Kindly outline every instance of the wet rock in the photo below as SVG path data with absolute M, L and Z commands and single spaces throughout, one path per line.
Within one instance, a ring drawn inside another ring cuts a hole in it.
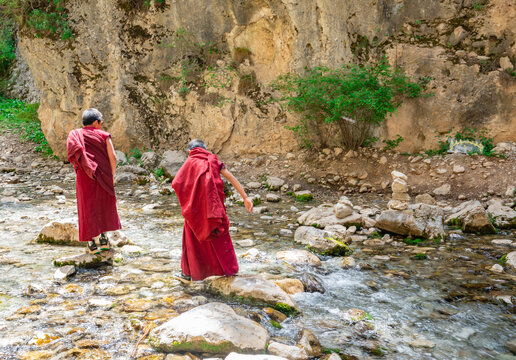
M 447 217 L 446 222 L 451 225 L 461 225 L 463 232 L 483 233 L 494 234 L 496 231 L 489 218 L 487 213 L 482 205 L 477 200 L 464 203 L 452 210 L 452 214 Z
M 306 250 L 288 250 L 286 251 L 281 251 L 276 253 L 276 257 L 289 263 L 290 264 L 301 265 L 305 265 L 320 266 L 322 263 L 318 257 L 312 253 Z
M 514 269 L 516 269 L 516 251 L 514 251 L 507 254 L 506 259 L 506 265 L 513 268 Z
M 431 348 L 435 347 L 436 344 L 434 342 L 423 339 L 418 339 L 410 342 L 409 343 L 410 346 L 416 348 Z
M 55 271 L 54 275 L 54 279 L 59 281 L 67 278 L 75 274 L 76 272 L 75 266 L 71 265 L 67 265 L 62 267 L 61 267 Z
M 296 200 L 304 202 L 309 201 L 313 199 L 313 194 L 308 190 L 301 190 L 303 191 L 298 191 L 294 192 L 294 197 Z
M 148 151 L 150 152 L 144 152 L 141 157 L 141 161 L 146 169 L 151 169 L 155 168 L 158 164 L 160 160 L 159 156 L 154 152 Z
M 242 298 L 256 302 L 269 304 L 275 306 L 279 304 L 283 304 L 297 310 L 297 306 L 290 296 L 276 284 L 272 281 L 265 278 L 259 275 L 239 275 L 237 276 L 216 278 L 207 284 L 208 289 L 215 293 L 230 297 Z
M 443 210 L 439 207 L 421 203 L 410 205 L 408 209 L 403 211 L 391 210 L 384 211 L 377 217 L 375 226 L 379 229 L 402 235 L 417 236 L 419 237 L 432 238 L 444 237 Z
M 79 242 L 79 234 L 77 226 L 75 220 L 64 220 L 62 221 L 53 221 L 45 225 L 40 231 L 35 241 L 37 243 L 41 243 L 57 245 L 76 246 L 85 246 L 85 243 Z
M 233 352 L 232 352 L 224 359 L 227 360 L 288 360 L 287 358 L 271 355 L 248 355 L 240 354 Z
M 499 264 L 494 264 L 489 270 L 493 272 L 500 273 L 504 272 L 503 271 L 503 267 Z
M 313 292 L 325 293 L 325 290 L 326 291 L 322 282 L 318 277 L 312 274 L 308 273 L 303 273 L 299 278 L 299 279 L 303 284 L 306 292 L 315 293 Z
M 280 235 L 281 236 L 288 237 L 292 236 L 293 232 L 291 230 L 287 229 L 280 229 L 279 233 Z
M 115 230 L 117 231 L 109 232 L 107 234 L 111 246 L 116 247 L 123 247 L 123 246 L 131 244 L 130 240 L 125 233 L 120 230 Z
M 516 338 L 515 338 L 511 340 L 510 340 L 505 343 L 505 345 L 512 353 L 516 354 Z
M 300 337 L 297 343 L 298 346 L 304 349 L 309 356 L 312 357 L 320 356 L 322 352 L 322 347 L 319 341 L 315 335 L 310 331 L 306 329 L 303 329 L 300 334 Z
M 340 314 L 342 315 L 340 316 L 347 321 L 356 322 L 362 321 L 367 319 L 368 315 L 364 310 L 356 308 L 352 308 Z
M 19 359 L 20 360 L 46 360 L 50 359 L 54 355 L 53 351 L 47 350 L 41 350 L 37 351 L 26 351 L 21 353 Z
M 174 178 L 181 167 L 187 158 L 186 154 L 184 152 L 176 151 L 172 151 L 168 150 L 163 153 L 163 157 L 159 165 L 163 169 L 165 176 L 170 178 Z
M 508 239 L 495 239 L 491 241 L 491 242 L 496 245 L 510 245 L 514 242 L 512 240 Z
M 302 244 L 319 253 L 326 255 L 345 255 L 350 251 L 346 244 L 341 240 L 337 234 L 309 226 L 301 226 L 295 231 L 294 238 L 295 242 Z
M 170 320 L 153 330 L 149 335 L 149 343 L 157 350 L 163 352 L 175 352 L 179 351 L 215 354 L 226 354 L 234 351 L 251 352 L 261 352 L 265 351 L 268 338 L 268 333 L 262 326 L 253 321 L 237 315 L 230 306 L 220 303 L 208 303 L 186 312 Z
M 292 360 L 304 360 L 309 358 L 305 350 L 296 346 L 292 346 L 271 341 L 267 349 L 269 353 L 278 356 Z
M 93 268 L 105 265 L 112 265 L 113 258 L 116 253 L 112 248 L 108 251 L 103 251 L 97 255 L 87 253 L 79 255 L 69 256 L 56 259 L 53 262 L 55 267 L 62 267 L 68 265 L 72 265 L 78 268 Z
M 136 256 L 138 256 L 144 254 L 146 251 L 142 248 L 138 246 L 134 245 L 124 245 L 120 250 L 121 253 L 125 255 Z
M 269 190 L 276 191 L 280 189 L 285 183 L 285 181 L 279 178 L 275 177 L 268 177 L 266 181 L 266 186 L 267 186 Z
M 281 279 L 283 280 L 278 280 L 274 281 L 280 288 L 288 294 L 291 295 L 304 292 L 304 287 L 301 281 L 297 279 Z
M 330 354 L 328 354 L 324 356 L 321 358 L 319 359 L 322 360 L 341 360 L 341 357 L 338 355 L 334 353 Z
M 341 266 L 346 269 L 350 268 L 354 268 L 356 266 L 356 262 L 354 258 L 352 257 L 343 257 L 341 261 Z
M 327 226 L 336 225 L 348 226 L 357 225 L 362 225 L 362 219 L 361 215 L 357 214 L 353 214 L 344 218 L 340 219 L 335 216 L 333 206 L 324 204 L 303 213 L 297 220 L 299 224 L 309 226 L 315 226 L 319 228 L 326 228 Z
M 489 202 L 489 205 L 487 209 L 487 213 L 493 218 L 496 226 L 500 228 L 516 228 L 516 211 L 509 207 L 504 205 L 501 199 L 494 199 Z
M 92 298 L 88 300 L 88 304 L 93 307 L 97 307 L 104 308 L 108 309 L 109 308 L 113 305 L 113 301 L 107 300 L 109 299 L 97 298 Z
M 275 309 L 268 307 L 263 309 L 268 316 L 273 320 L 278 321 L 276 322 L 280 323 L 287 319 L 287 316 L 281 312 Z

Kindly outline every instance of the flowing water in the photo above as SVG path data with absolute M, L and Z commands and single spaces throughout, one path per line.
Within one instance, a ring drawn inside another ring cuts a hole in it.
M 295 344 L 295 335 L 303 328 L 311 330 L 326 348 L 339 349 L 351 359 L 510 359 L 504 343 L 516 335 L 515 307 L 516 288 L 514 270 L 498 274 L 486 270 L 511 248 L 491 244 L 493 238 L 515 239 L 514 233 L 506 232 L 495 237 L 454 234 L 450 239 L 440 243 L 425 243 L 427 259 L 414 259 L 416 247 L 387 245 L 370 249 L 353 243 L 353 256 L 360 265 L 350 269 L 343 269 L 340 258 L 323 257 L 322 267 L 293 267 L 275 258 L 276 251 L 302 247 L 293 243 L 293 237 L 279 237 L 279 229 L 295 229 L 295 220 L 306 205 L 284 197 L 280 204 L 267 204 L 269 213 L 248 215 L 241 205 L 228 206 L 228 213 L 235 230 L 232 240 L 252 239 L 258 252 L 247 253 L 249 249 L 235 245 L 242 274 L 267 273 L 283 277 L 298 277 L 307 273 L 317 277 L 327 291 L 293 295 L 302 313 L 283 321 L 281 330 L 272 326 L 266 316 L 261 321 L 277 341 Z M 29 244 L 48 221 L 76 217 L 73 183 L 49 173 L 40 174 L 43 184 L 33 178 L 17 184 L 2 184 L 4 194 L 26 195 L 34 200 L 0 204 L 0 335 L 0 359 L 17 359 L 34 351 L 47 351 L 53 359 L 98 358 L 128 359 L 144 325 L 153 320 L 167 318 L 206 301 L 227 301 L 241 314 L 260 313 L 260 309 L 219 299 L 201 290 L 200 286 L 186 287 L 171 276 L 180 269 L 182 221 L 177 200 L 174 196 L 150 195 L 154 187 L 119 188 L 119 211 L 124 231 L 134 244 L 146 249 L 144 254 L 127 255 L 112 267 L 80 271 L 66 283 L 54 282 L 52 260 L 58 257 L 80 253 L 83 248 Z M 351 321 L 342 315 L 351 307 L 367 311 L 369 320 L 365 323 Z M 44 196 L 45 188 L 56 184 L 65 189 L 66 202 L 59 204 L 54 196 Z M 355 205 L 371 206 L 383 199 L 355 197 L 351 199 Z M 411 341 L 428 340 L 427 347 L 410 346 Z M 153 353 L 151 348 L 143 344 L 138 355 Z M 141 209 L 147 204 L 157 204 L 152 210 Z M 131 311 L 131 301 L 142 308 Z M 91 298 L 101 302 L 93 306 Z M 374 255 L 388 255 L 389 259 Z

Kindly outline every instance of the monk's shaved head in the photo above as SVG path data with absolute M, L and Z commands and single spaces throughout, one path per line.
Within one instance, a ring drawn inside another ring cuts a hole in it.
M 190 150 L 194 149 L 195 148 L 202 148 L 206 150 L 206 145 L 204 142 L 204 141 L 197 139 L 193 139 L 188 145 L 187 149 Z
M 100 121 L 102 120 L 102 113 L 98 110 L 94 108 L 89 108 L 84 111 L 82 117 L 82 121 L 84 126 L 90 125 L 97 120 Z

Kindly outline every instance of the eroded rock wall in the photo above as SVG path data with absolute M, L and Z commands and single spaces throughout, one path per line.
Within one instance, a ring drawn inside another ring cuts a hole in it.
M 393 138 L 398 134 L 405 138 L 400 149 L 413 151 L 433 147 L 437 141 L 433 133 L 469 127 L 487 127 L 495 140 L 516 140 L 516 78 L 508 67 L 516 61 L 516 5 L 513 0 L 470 1 L 466 0 L 367 0 L 352 1 L 236 0 L 165 0 L 165 7 L 132 12 L 122 8 L 119 0 L 69 1 L 67 6 L 74 37 L 71 43 L 24 37 L 19 44 L 21 52 L 30 67 L 38 88 L 42 91 L 40 113 L 44 132 L 56 153 L 63 157 L 67 132 L 80 125 L 80 113 L 87 107 L 98 107 L 104 114 L 106 129 L 112 133 L 115 145 L 125 151 L 133 147 L 181 149 L 193 137 L 204 138 L 212 150 L 219 152 L 285 152 L 296 148 L 295 139 L 285 127 L 294 120 L 271 101 L 266 85 L 280 74 L 322 64 L 336 66 L 353 61 L 369 61 L 385 51 L 391 62 L 415 77 L 430 77 L 429 90 L 435 94 L 431 97 L 408 101 L 377 131 L 382 137 Z M 201 87 L 177 81 L 182 75 L 178 62 L 184 49 L 174 42 L 174 34 L 185 28 L 198 42 L 214 44 L 218 51 L 200 77 L 205 80 Z M 249 50 L 249 57 L 235 62 L 238 48 Z

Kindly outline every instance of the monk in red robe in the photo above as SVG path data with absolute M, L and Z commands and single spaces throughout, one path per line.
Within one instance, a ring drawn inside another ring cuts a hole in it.
M 116 197 L 114 187 L 114 178 L 117 162 L 110 134 L 102 130 L 102 114 L 96 109 L 86 109 L 82 115 L 83 128 L 73 130 L 69 133 L 67 141 L 68 159 L 74 167 L 76 174 L 76 190 L 79 225 L 79 240 L 87 243 L 87 251 L 97 255 L 102 250 L 109 250 L 109 242 L 104 232 L 117 230 L 121 228 L 116 205 Z
M 238 272 L 238 265 L 236 256 L 229 232 L 229 221 L 224 203 L 225 198 L 221 174 L 232 184 L 244 200 L 244 204 L 247 211 L 252 212 L 253 204 L 236 178 L 226 169 L 224 164 L 218 160 L 217 156 L 207 151 L 205 143 L 199 140 L 193 140 L 188 146 L 189 156 L 173 180 L 172 186 L 179 200 L 185 222 L 183 232 L 181 267 L 183 275 L 194 280 L 202 280 L 209 276 L 218 275 L 232 276 Z

